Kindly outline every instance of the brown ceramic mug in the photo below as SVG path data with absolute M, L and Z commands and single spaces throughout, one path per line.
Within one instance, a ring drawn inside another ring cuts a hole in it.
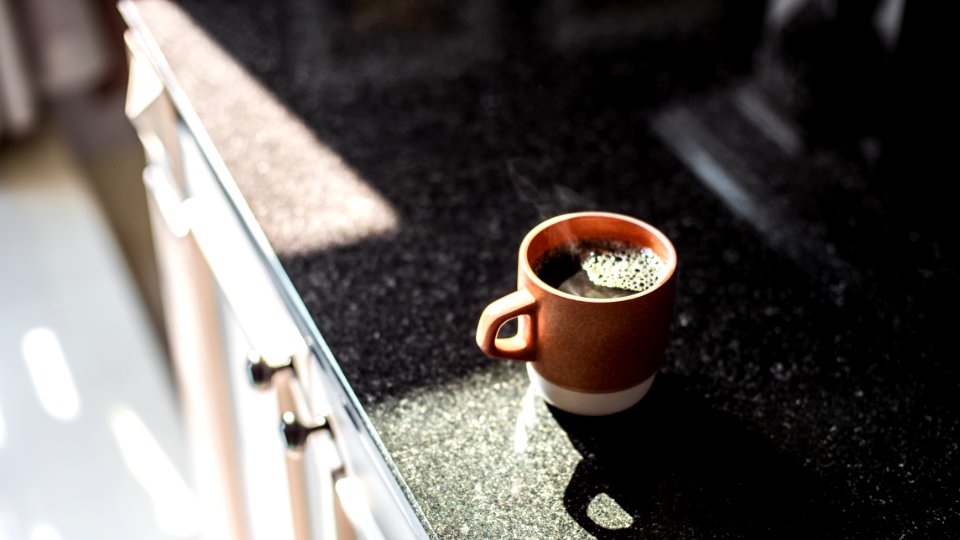
M 587 415 L 611 414 L 628 408 L 644 397 L 663 361 L 673 314 L 677 257 L 674 247 L 665 235 L 647 223 L 624 215 L 602 212 L 582 212 L 558 216 L 541 223 L 526 235 L 519 249 L 518 289 L 486 306 L 479 322 L 475 339 L 483 352 L 494 357 L 526 361 L 528 373 L 535 389 L 548 402 L 568 412 Z M 593 299 L 565 293 L 545 283 L 534 271 L 535 263 L 554 248 L 587 238 L 628 242 L 634 246 L 650 248 L 664 263 L 664 270 L 658 282 L 647 290 L 619 298 Z M 518 319 L 517 335 L 505 338 L 497 337 L 500 326 L 514 318 Z

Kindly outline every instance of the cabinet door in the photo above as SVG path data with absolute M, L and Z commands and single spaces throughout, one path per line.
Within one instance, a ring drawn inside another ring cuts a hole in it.
M 298 540 L 322 538 L 311 524 L 311 513 L 305 504 L 303 471 L 299 459 L 287 452 L 281 439 L 280 419 L 291 407 L 288 386 L 295 378 L 292 359 L 308 355 L 306 346 L 236 215 L 220 190 L 213 173 L 188 129 L 180 124 L 178 136 L 184 170 L 184 184 L 187 197 L 180 205 L 183 220 L 189 224 L 188 238 L 202 256 L 206 271 L 212 276 L 219 321 L 219 331 L 208 339 L 220 340 L 222 352 L 220 367 L 228 384 L 232 427 L 235 438 L 235 451 L 249 535 L 255 539 L 294 538 Z
M 290 501 L 290 482 L 288 478 L 284 447 L 278 429 L 283 399 L 274 379 L 269 385 L 253 385 L 249 378 L 249 364 L 262 361 L 257 350 L 249 340 L 221 290 L 217 286 L 217 294 L 221 311 L 221 327 L 225 353 L 222 364 L 224 375 L 228 380 L 242 495 L 250 538 L 258 540 L 299 538 L 294 534 L 294 524 Z M 281 378 L 275 374 L 273 379 Z
M 138 40 L 130 32 L 126 36 L 131 65 L 127 104 L 127 112 L 144 147 L 147 166 L 144 172 L 151 226 L 156 252 L 168 346 L 173 363 L 198 495 L 205 538 L 248 538 L 240 487 L 228 383 L 220 364 L 224 354 L 220 338 L 219 309 L 214 292 L 213 279 L 196 245 L 188 236 L 189 230 L 180 209 L 184 188 L 179 143 L 177 139 L 177 115 L 171 99 Z
M 220 324 L 218 335 L 224 351 L 222 367 L 229 383 L 238 465 L 251 538 L 321 540 L 351 537 L 347 521 L 336 527 L 334 475 L 343 475 L 343 469 L 333 437 L 334 431 L 321 407 L 308 405 L 298 374 L 315 361 L 247 233 L 222 191 L 189 130 L 183 126 L 178 130 L 184 168 L 184 184 L 189 197 L 179 205 L 183 221 L 189 224 L 188 238 L 194 243 L 213 279 Z
M 206 502 L 204 514 L 212 518 L 206 529 L 209 538 L 381 539 L 388 530 L 390 538 L 417 538 L 427 536 L 380 442 L 303 305 L 272 252 L 204 131 L 130 2 L 121 2 L 120 9 L 131 28 L 126 37 L 132 61 L 127 111 L 143 143 L 148 164 L 144 172 L 151 222 L 155 237 L 167 331 L 193 447 L 194 463 L 201 481 L 200 494 Z

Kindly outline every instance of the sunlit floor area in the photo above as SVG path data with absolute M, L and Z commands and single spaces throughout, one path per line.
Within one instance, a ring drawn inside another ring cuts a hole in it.
M 170 373 L 130 274 L 99 206 L 56 128 L 47 126 L 31 139 L 0 147 L 0 412 L 0 540 L 197 538 L 199 518 L 186 458 L 187 453 Z

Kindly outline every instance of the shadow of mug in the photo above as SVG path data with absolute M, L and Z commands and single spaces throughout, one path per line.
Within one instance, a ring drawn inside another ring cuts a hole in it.
M 550 411 L 581 457 L 564 492 L 564 506 L 569 515 L 587 532 L 600 539 L 702 535 L 745 537 L 818 537 L 837 535 L 835 510 L 828 504 L 825 489 L 812 471 L 804 470 L 758 434 L 752 433 L 734 418 L 709 408 L 704 402 L 682 390 L 673 376 L 664 375 L 640 403 L 621 413 L 604 417 L 583 417 L 550 407 Z
M 654 427 L 663 392 L 657 384 L 653 386 L 645 399 L 626 411 L 604 417 L 586 417 L 569 413 L 548 405 L 549 409 L 558 423 L 566 432 L 571 442 L 583 458 L 576 466 L 564 493 L 563 503 L 567 512 L 585 531 L 598 538 L 636 538 L 642 533 L 646 515 L 650 514 L 660 480 L 660 469 L 657 465 L 662 461 L 662 430 Z M 613 500 L 620 511 L 604 519 L 590 508 L 603 494 Z M 638 440 L 642 441 L 637 447 L 632 442 Z M 625 520 L 623 513 L 629 514 Z

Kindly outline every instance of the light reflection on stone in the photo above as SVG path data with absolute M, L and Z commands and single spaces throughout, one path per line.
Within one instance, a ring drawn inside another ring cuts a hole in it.
M 522 400 L 520 413 L 518 414 L 514 434 L 514 453 L 521 454 L 526 450 L 529 441 L 528 430 L 532 429 L 536 424 L 537 419 L 535 403 L 535 392 L 532 385 L 528 385 L 527 389 Z

